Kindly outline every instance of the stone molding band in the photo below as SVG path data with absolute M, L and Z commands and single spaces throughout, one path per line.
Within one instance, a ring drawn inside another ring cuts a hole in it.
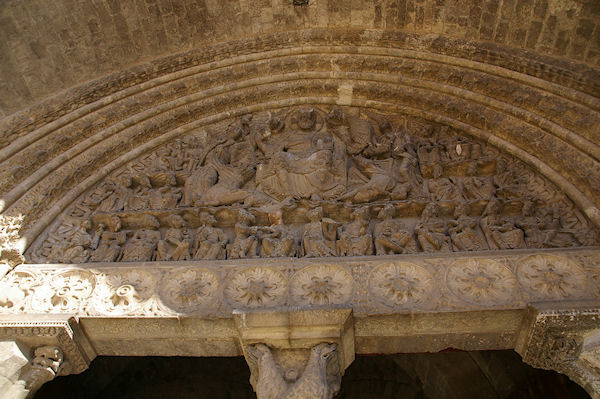
M 178 317 L 185 316 L 229 318 L 234 309 L 258 309 L 288 307 L 317 308 L 328 306 L 352 307 L 355 315 L 359 317 L 396 313 L 463 311 L 491 309 L 524 309 L 529 302 L 542 301 L 596 300 L 600 298 L 600 266 L 597 261 L 599 249 L 581 249 L 577 250 L 525 250 L 493 253 L 426 255 L 298 259 L 288 258 L 221 261 L 166 262 L 112 264 L 50 265 L 19 265 L 1 281 L 0 314 L 39 313 L 66 314 L 85 316 Z

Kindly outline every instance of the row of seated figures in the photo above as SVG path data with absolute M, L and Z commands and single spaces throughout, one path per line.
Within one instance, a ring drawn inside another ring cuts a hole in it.
M 464 136 L 448 127 L 402 117 L 375 115 L 366 110 L 334 107 L 322 109 L 313 107 L 244 115 L 177 139 L 119 168 L 81 196 L 57 222 L 28 249 L 27 257 L 37 263 L 64 263 L 208 259 L 233 259 L 259 257 L 296 257 L 351 256 L 427 252 L 566 247 L 597 244 L 597 232 L 573 204 L 540 175 L 482 142 Z
M 503 214 L 500 200 L 494 199 L 488 201 L 480 215 L 474 216 L 469 202 L 455 203 L 450 217 L 440 216 L 440 205 L 435 202 L 425 204 L 418 219 L 396 217 L 398 211 L 395 203 L 357 206 L 352 207 L 349 221 L 341 222 L 325 216 L 321 205 L 305 211 L 306 224 L 283 224 L 284 211 L 272 208 L 268 213 L 269 224 L 257 225 L 255 213 L 247 209 L 238 208 L 234 227 L 219 226 L 214 215 L 206 211 L 199 212 L 195 228 L 190 228 L 184 217 L 176 213 L 164 217 L 162 226 L 158 218 L 150 214 L 139 216 L 136 229 L 123 229 L 123 221 L 118 214 L 108 214 L 96 225 L 94 233 L 88 233 L 92 223 L 88 220 L 78 226 L 71 224 L 70 237 L 61 247 L 58 237 L 47 249 L 45 255 L 48 262 L 78 263 L 87 262 L 176 261 L 207 259 L 233 259 L 263 257 L 315 257 L 408 254 L 421 252 L 468 251 L 511 249 L 564 247 L 595 244 L 597 238 L 586 231 L 567 227 L 557 208 L 550 209 L 542 217 L 532 202 L 524 202 L 519 215 Z

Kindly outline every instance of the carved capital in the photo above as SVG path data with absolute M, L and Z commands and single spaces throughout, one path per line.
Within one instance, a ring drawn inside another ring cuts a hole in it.
M 67 315 L 62 316 L 52 315 L 18 316 L 0 316 L 0 341 L 14 341 L 25 347 L 38 349 L 32 350 L 33 358 L 31 365 L 31 373 L 39 378 L 43 375 L 51 376 L 50 380 L 56 375 L 77 374 L 87 369 L 90 363 L 96 355 L 94 350 L 81 330 L 78 321 L 74 318 Z
M 263 344 L 256 344 L 246 347 L 246 355 L 251 371 L 251 382 L 257 394 L 258 399 L 299 398 L 312 399 L 330 399 L 339 391 L 341 382 L 341 375 L 338 358 L 337 345 L 323 342 L 309 349 L 273 349 Z
M 35 349 L 33 353 L 34 356 L 30 363 L 22 369 L 19 379 L 28 393 L 28 397 L 37 391 L 43 384 L 52 380 L 58 375 L 65 374 L 69 374 L 70 364 L 64 360 L 64 355 L 61 349 L 55 346 L 42 346 Z
M 329 399 L 339 391 L 342 376 L 345 370 L 354 360 L 354 329 L 351 309 L 313 309 L 311 310 L 277 311 L 235 311 L 234 316 L 244 354 L 251 370 L 251 382 L 259 399 L 274 398 L 300 398 Z
M 581 301 L 579 302 L 548 302 L 532 304 L 528 308 L 516 346 L 516 351 L 520 353 L 526 363 L 538 368 L 555 370 L 566 375 L 586 389 L 593 398 L 600 398 L 600 301 Z

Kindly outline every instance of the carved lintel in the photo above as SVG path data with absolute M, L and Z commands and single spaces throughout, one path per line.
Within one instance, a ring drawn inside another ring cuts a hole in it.
M 251 371 L 251 382 L 259 399 L 274 398 L 303 398 L 328 399 L 338 392 L 344 370 L 354 361 L 354 335 L 353 318 L 351 309 L 315 309 L 309 310 L 235 312 L 234 316 L 244 354 Z
M 24 316 L 15 315 L 0 317 L 0 341 L 15 341 L 28 348 L 53 347 L 60 351 L 62 357 L 61 366 L 54 371 L 60 375 L 75 374 L 85 371 L 96 355 L 94 350 L 80 328 L 78 321 L 74 317 L 67 315 L 30 315 Z M 43 356 L 45 352 L 41 351 L 39 356 Z M 34 353 L 34 358 L 38 356 L 38 353 Z M 42 363 L 37 362 L 38 366 Z
M 592 398 L 600 399 L 600 301 L 574 301 L 572 302 L 552 302 L 536 303 L 529 306 L 522 326 L 521 333 L 517 341 L 516 350 L 523 358 L 526 363 L 538 368 L 555 370 L 568 376 L 588 391 Z

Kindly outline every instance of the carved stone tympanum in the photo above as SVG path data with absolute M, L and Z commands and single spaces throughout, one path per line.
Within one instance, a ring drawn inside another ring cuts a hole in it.
M 355 108 L 304 108 L 249 114 L 176 139 L 117 170 L 86 193 L 29 249 L 30 260 L 37 263 L 54 262 L 59 263 L 209 260 L 253 258 L 353 256 L 533 248 L 559 248 L 598 244 L 598 232 L 568 198 L 524 165 L 497 152 L 493 148 L 443 126 L 403 116 L 381 115 Z

